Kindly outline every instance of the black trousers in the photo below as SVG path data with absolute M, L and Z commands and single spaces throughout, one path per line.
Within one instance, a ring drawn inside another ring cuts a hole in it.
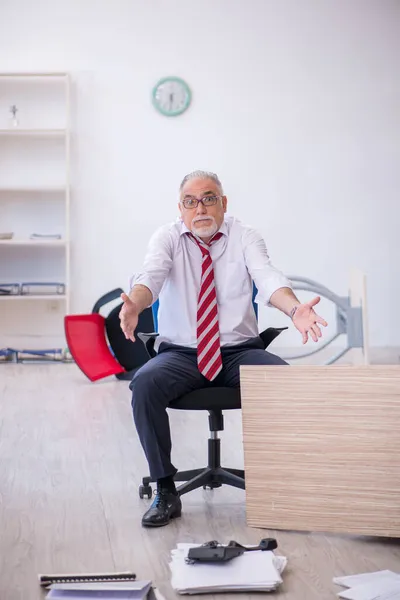
M 223 364 L 223 368 L 214 381 L 210 382 L 199 372 L 197 364 L 197 349 L 165 343 L 161 343 L 158 354 L 136 372 L 131 382 L 133 416 L 139 438 L 149 465 L 150 475 L 154 480 L 173 475 L 178 471 L 171 463 L 171 438 L 167 408 L 169 404 L 183 395 L 197 389 L 209 387 L 240 387 L 239 370 L 240 365 L 287 365 L 285 361 L 279 357 L 264 350 L 262 339 L 258 337 L 245 343 L 221 348 Z

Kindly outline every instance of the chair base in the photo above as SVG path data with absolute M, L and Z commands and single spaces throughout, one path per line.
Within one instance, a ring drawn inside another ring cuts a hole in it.
M 183 485 L 176 487 L 179 495 L 189 492 L 200 487 L 212 489 L 219 487 L 223 484 L 230 485 L 241 489 L 245 489 L 244 471 L 240 470 L 221 467 L 215 468 L 206 467 L 205 469 L 198 469 L 191 471 L 178 472 L 173 479 L 176 481 L 186 481 Z
M 245 489 L 245 474 L 243 470 L 224 467 L 220 465 L 220 440 L 217 436 L 216 432 L 212 432 L 213 437 L 208 439 L 208 466 L 204 468 L 182 471 L 177 472 L 174 477 L 174 481 L 179 482 L 186 482 L 177 487 L 178 494 L 181 495 L 202 487 L 211 489 L 219 487 L 224 484 L 243 489 Z M 152 489 L 150 483 L 156 481 L 150 477 L 143 477 L 142 484 L 139 488 L 139 494 L 142 499 L 146 495 L 149 499 L 152 494 Z

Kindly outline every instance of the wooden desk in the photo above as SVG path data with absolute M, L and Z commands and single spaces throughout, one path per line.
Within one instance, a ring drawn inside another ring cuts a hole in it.
M 334 365 L 330 366 L 241 366 L 241 381 L 247 513 L 247 521 L 250 526 L 275 529 L 338 532 L 382 536 L 400 537 L 400 366 L 345 366 Z

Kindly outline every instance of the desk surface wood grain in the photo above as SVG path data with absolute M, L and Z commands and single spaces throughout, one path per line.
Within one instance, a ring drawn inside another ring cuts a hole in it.
M 252 525 L 297 530 L 351 533 L 384 536 L 400 536 L 400 366 L 333 366 L 259 367 L 242 367 L 241 374 L 248 524 Z

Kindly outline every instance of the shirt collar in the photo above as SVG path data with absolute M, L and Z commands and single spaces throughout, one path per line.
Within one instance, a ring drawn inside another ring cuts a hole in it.
M 228 228 L 225 220 L 224 220 L 220 227 L 218 231 L 219 232 L 226 236 L 228 236 Z M 182 237 L 182 235 L 187 233 L 191 233 L 190 231 L 184 223 L 182 219 L 181 221 L 181 230 L 180 234 Z

